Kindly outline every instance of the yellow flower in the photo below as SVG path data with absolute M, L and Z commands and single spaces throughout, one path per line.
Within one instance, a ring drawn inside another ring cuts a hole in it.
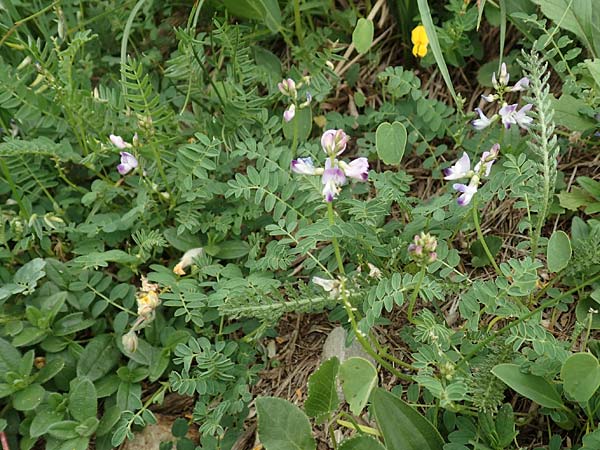
M 424 57 L 427 53 L 427 46 L 429 42 L 425 29 L 424 25 L 419 25 L 412 30 L 411 36 L 411 40 L 413 44 L 413 56 Z

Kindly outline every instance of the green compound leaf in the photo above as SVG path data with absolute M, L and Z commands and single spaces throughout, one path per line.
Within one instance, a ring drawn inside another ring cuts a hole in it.
M 371 399 L 372 407 L 378 426 L 382 432 L 387 450 L 442 450 L 444 443 L 439 433 L 431 423 L 414 409 L 399 398 L 381 388 L 377 388 L 373 392 Z
M 393 122 L 392 124 L 385 122 L 378 126 L 376 133 L 376 145 L 378 156 L 385 164 L 392 165 L 396 165 L 400 163 L 405 151 L 407 140 L 407 131 L 403 124 L 399 122 Z
M 367 436 L 360 436 L 352 438 L 343 441 L 342 444 L 338 448 L 341 450 L 387 450 L 377 440 L 371 437 Z
M 357 23 L 352 35 L 352 41 L 357 51 L 361 54 L 366 53 L 370 48 L 373 41 L 374 33 L 374 26 L 372 20 L 360 18 Z
M 334 357 L 324 362 L 310 377 L 308 381 L 308 397 L 305 403 L 304 407 L 306 414 L 310 417 L 317 418 L 317 422 L 321 422 L 337 409 L 339 402 L 336 380 L 337 375 L 340 364 L 338 358 Z
M 350 409 L 353 414 L 358 415 L 367 403 L 372 390 L 376 386 L 377 380 L 377 372 L 374 366 L 370 362 L 363 358 L 357 357 L 352 357 L 347 360 L 340 366 L 339 375 L 342 385 L 343 392 L 346 400 L 350 404 Z
M 561 377 L 564 383 L 563 385 L 565 392 L 578 402 L 583 403 L 587 402 L 597 390 L 600 386 L 600 366 L 596 357 L 589 353 L 577 353 L 572 355 L 565 361 L 561 370 Z
M 311 426 L 308 418 L 298 407 L 287 401 L 282 399 L 271 397 L 261 397 L 256 400 L 256 404 L 258 417 L 258 432 L 259 438 L 266 450 L 316 450 L 316 444 L 311 431 Z
M 572 255 L 572 250 L 570 240 L 567 234 L 563 231 L 558 230 L 553 233 L 549 240 L 547 248 L 547 256 L 548 270 L 551 272 L 558 272 L 567 267 Z
M 498 364 L 492 370 L 493 374 L 507 385 L 518 393 L 531 400 L 545 407 L 558 409 L 564 407 L 562 400 L 553 385 L 543 378 L 535 375 L 522 373 L 519 366 L 515 364 Z

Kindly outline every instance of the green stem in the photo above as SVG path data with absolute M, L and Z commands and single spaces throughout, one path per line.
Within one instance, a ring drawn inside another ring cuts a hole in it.
M 105 301 L 118 309 L 122 310 L 135 317 L 137 314 L 131 310 L 127 308 L 120 305 L 109 298 L 102 293 L 95 289 L 91 284 L 87 283 L 86 286 Z
M 366 339 L 365 335 L 358 329 L 354 313 L 355 308 L 350 304 L 345 286 L 345 278 L 341 279 L 341 295 L 344 308 L 348 316 L 349 321 L 357 339 L 363 348 L 365 352 L 369 355 L 383 367 L 387 369 L 390 373 L 403 380 L 412 381 L 412 377 L 400 372 L 378 354 Z M 332 237 L 332 241 L 340 275 L 345 275 L 344 265 L 341 256 L 339 244 L 336 237 Z M 335 220 L 332 202 L 327 202 L 328 212 L 328 217 L 330 225 L 334 225 Z
M 300 9 L 300 1 L 298 0 L 294 0 L 294 16 L 296 33 L 298 40 L 300 46 L 303 46 L 303 34 L 301 18 Z
M 496 271 L 497 275 L 502 276 L 502 273 L 495 260 L 484 238 L 479 221 L 478 215 L 477 200 L 476 194 L 473 198 L 473 207 L 472 209 L 474 226 L 475 226 L 479 240 L 489 260 Z
M 371 335 L 371 339 L 380 355 L 385 358 L 396 364 L 401 366 L 409 370 L 417 371 L 418 369 L 412 365 L 401 360 L 388 353 L 386 349 L 381 346 L 375 338 Z
M 412 377 L 399 371 L 384 359 L 375 351 L 373 349 L 370 344 L 366 339 L 364 334 L 358 329 L 354 314 L 354 308 L 350 303 L 347 296 L 344 280 L 342 280 L 341 288 L 343 305 L 348 316 L 349 321 L 357 339 L 366 353 L 392 374 L 400 379 L 408 381 L 413 381 Z
M 415 304 L 425 275 L 426 269 L 426 265 L 423 265 L 420 271 L 418 280 L 414 290 L 409 300 L 407 315 L 408 320 L 413 324 L 415 324 L 413 317 L 413 313 Z
M 332 244 L 334 248 L 334 251 L 338 266 L 341 275 L 345 275 L 345 272 L 342 258 L 341 256 L 339 244 L 336 235 L 332 239 Z M 329 225 L 335 225 L 335 220 L 332 202 L 327 202 L 328 213 Z
M 293 127 L 292 148 L 292 154 L 295 158 L 296 155 L 296 151 L 298 146 L 298 118 L 296 115 L 293 120 Z

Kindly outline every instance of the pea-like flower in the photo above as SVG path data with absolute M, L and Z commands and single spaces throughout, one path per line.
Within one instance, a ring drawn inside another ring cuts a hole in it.
M 518 104 L 513 104 L 509 105 L 505 103 L 501 109 L 499 110 L 499 114 L 502 119 L 502 123 L 504 124 L 505 128 L 509 129 L 511 125 L 516 124 L 522 128 L 526 129 L 530 126 L 534 119 L 526 115 L 528 111 L 529 112 L 533 105 L 531 104 L 527 104 L 518 110 Z
M 361 157 L 354 160 L 349 163 L 345 163 L 344 161 L 339 161 L 339 166 L 343 171 L 346 176 L 353 178 L 359 181 L 366 181 L 368 178 L 368 170 L 369 168 L 368 159 L 364 157 Z
M 468 177 L 471 172 L 470 164 L 470 159 L 467 153 L 464 151 L 462 157 L 452 166 L 444 170 L 445 180 L 455 180 L 463 178 Z
M 458 206 L 465 206 L 469 204 L 473 197 L 477 193 L 478 187 L 478 181 L 474 183 L 472 182 L 467 185 L 459 183 L 453 184 L 453 189 L 461 193 L 457 200 Z
M 291 170 L 295 173 L 305 175 L 315 175 L 316 171 L 311 157 L 307 157 L 305 158 L 299 158 L 291 162 Z
M 423 58 L 427 53 L 427 47 L 429 42 L 424 25 L 419 25 L 413 29 L 411 35 L 411 40 L 413 44 L 413 50 L 412 52 L 415 57 Z
M 420 234 L 414 236 L 413 242 L 408 247 L 409 256 L 420 266 L 425 266 L 434 262 L 437 258 L 436 247 L 437 249 L 437 239 L 428 233 L 421 232 Z
M 121 136 L 111 134 L 110 133 L 109 138 L 111 141 L 117 148 L 122 149 L 131 148 L 132 146 L 131 144 L 126 142 Z
M 184 269 L 192 265 L 195 258 L 199 257 L 203 252 L 203 248 L 199 247 L 200 248 L 193 248 L 185 252 L 180 260 L 173 269 L 173 272 L 178 275 L 185 275 L 186 273 Z
M 125 175 L 138 167 L 138 161 L 135 156 L 128 152 L 120 152 L 120 157 L 121 163 L 117 167 L 118 172 L 122 175 Z
M 278 83 L 278 88 L 279 90 L 283 95 L 288 96 L 294 99 L 297 97 L 297 93 L 296 84 L 294 80 L 290 78 L 285 79 L 281 81 L 283 82 Z
M 323 188 L 322 193 L 326 202 L 332 202 L 341 190 L 341 186 L 346 183 L 346 177 L 344 171 L 339 166 L 337 160 L 334 161 L 334 165 L 332 168 L 331 160 L 327 159 L 325 163 L 325 169 L 322 176 L 322 180 Z
M 472 124 L 474 128 L 480 131 L 488 127 L 492 122 L 492 120 L 485 115 L 481 109 L 482 108 L 477 108 L 474 110 L 478 113 L 479 117 L 479 118 L 472 121 Z
M 498 80 L 495 73 L 492 74 L 492 83 L 495 89 L 497 90 L 507 86 L 510 79 L 510 75 L 507 70 L 506 64 L 502 62 L 500 70 L 498 74 Z
M 338 297 L 340 293 L 341 283 L 339 280 L 331 280 L 315 276 L 311 279 L 313 283 L 320 286 L 327 292 L 329 292 L 330 298 L 334 298 Z
M 499 144 L 494 144 L 490 150 L 483 152 L 479 162 L 475 165 L 474 170 L 470 170 L 470 159 L 465 152 L 455 165 L 445 170 L 445 180 L 457 180 L 463 178 L 470 178 L 469 184 L 454 183 L 452 188 L 461 193 L 456 202 L 461 206 L 468 205 L 477 191 L 482 178 L 490 175 L 491 169 L 493 164 L 498 157 L 500 148 Z
M 364 157 L 359 157 L 348 163 L 339 160 L 334 157 L 340 154 L 345 150 L 349 138 L 343 130 L 329 130 L 325 131 L 321 139 L 321 143 L 323 150 L 327 153 L 328 157 L 325 162 L 325 168 L 316 168 L 310 157 L 292 160 L 291 165 L 292 172 L 303 175 L 321 175 L 323 187 L 322 193 L 326 202 L 332 202 L 337 196 L 341 190 L 341 187 L 346 184 L 348 178 L 352 178 L 363 182 L 368 179 L 368 170 L 369 168 L 368 159 Z
M 482 99 L 488 103 L 492 103 L 499 101 L 502 105 L 498 112 L 489 118 L 484 114 L 480 108 L 475 109 L 479 117 L 472 121 L 473 127 L 478 130 L 483 130 L 500 118 L 503 124 L 507 129 L 516 124 L 522 128 L 527 129 L 534 119 L 526 115 L 532 107 L 532 104 L 527 104 L 518 110 L 518 104 L 509 104 L 504 101 L 505 94 L 511 92 L 517 92 L 526 90 L 529 87 L 530 81 L 527 77 L 523 77 L 517 81 L 514 86 L 509 86 L 510 76 L 507 70 L 505 63 L 502 63 L 499 73 L 492 74 L 492 83 L 496 92 L 484 95 L 482 95 Z
M 324 132 L 321 138 L 321 145 L 323 149 L 328 156 L 337 156 L 344 152 L 346 148 L 349 138 L 347 134 L 341 129 L 335 130 L 331 129 Z
M 283 117 L 286 122 L 290 122 L 294 117 L 295 116 L 296 108 L 294 104 L 292 104 L 284 111 L 283 116 Z

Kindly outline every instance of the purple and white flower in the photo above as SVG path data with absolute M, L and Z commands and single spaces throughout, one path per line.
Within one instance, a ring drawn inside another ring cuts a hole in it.
M 340 187 L 346 183 L 346 177 L 343 170 L 337 165 L 337 159 L 332 167 L 330 158 L 325 161 L 325 169 L 322 176 L 322 180 L 323 188 L 322 193 L 326 202 L 332 202 L 337 196 L 340 191 Z
M 445 180 L 455 180 L 463 178 L 468 177 L 472 174 L 470 166 L 470 159 L 467 153 L 465 151 L 462 156 L 453 166 L 449 167 L 444 170 Z
M 497 158 L 499 153 L 500 146 L 496 142 L 489 151 L 485 151 L 482 155 L 480 161 L 475 165 L 474 172 L 479 175 L 479 177 L 483 176 L 488 177 L 491 171 L 491 167 Z M 480 170 L 483 164 L 484 170 L 483 175 Z
M 529 112 L 533 105 L 528 103 L 519 110 L 517 110 L 519 104 L 504 104 L 502 108 L 498 111 L 502 119 L 502 123 L 504 124 L 505 128 L 509 129 L 511 125 L 516 124 L 522 128 L 527 129 L 533 121 L 533 118 L 527 116 L 527 112 Z
M 335 155 L 339 155 L 345 151 L 349 137 L 342 129 L 335 130 L 331 129 L 324 132 L 321 139 L 321 145 L 324 151 L 330 156 Z
M 121 159 L 121 163 L 117 167 L 118 172 L 122 175 L 125 175 L 138 167 L 138 161 L 135 156 L 128 152 L 120 152 Z
M 523 77 L 514 85 L 508 89 L 512 92 L 516 92 L 525 90 L 529 87 L 530 81 L 527 77 Z
M 321 181 L 323 186 L 322 193 L 326 202 L 332 202 L 337 196 L 341 190 L 341 186 L 347 183 L 347 178 L 352 178 L 361 181 L 366 181 L 368 177 L 369 164 L 367 158 L 363 157 L 359 157 L 348 163 L 339 160 L 335 158 L 336 155 L 342 153 L 345 149 L 349 137 L 340 129 L 338 130 L 327 130 L 323 135 L 321 139 L 321 144 L 328 157 L 325 162 L 325 168 L 315 168 L 312 159 L 309 157 L 292 160 L 291 165 L 292 172 L 304 175 L 322 175 Z
M 295 173 L 305 175 L 316 175 L 316 170 L 312 160 L 309 156 L 305 158 L 299 158 L 291 161 L 291 170 Z
M 492 120 L 487 117 L 480 108 L 475 108 L 475 111 L 479 114 L 479 118 L 472 121 L 472 124 L 474 128 L 478 130 L 482 130 L 488 127 L 492 122 Z
M 497 94 L 490 94 L 486 95 L 481 95 L 482 99 L 488 103 L 492 103 L 496 101 L 499 97 Z
M 503 63 L 502 62 L 498 78 L 498 81 L 496 78 L 496 73 L 493 73 L 492 78 L 492 83 L 495 89 L 499 90 L 497 89 L 503 88 L 507 86 L 510 78 L 510 76 L 507 70 L 506 65 L 507 64 Z
M 473 179 L 468 185 L 457 183 L 453 184 L 453 188 L 457 191 L 462 193 L 457 200 L 458 205 L 463 206 L 468 205 L 477 191 L 478 190 L 477 183 L 473 183 Z
M 344 172 L 346 176 L 353 178 L 360 181 L 366 181 L 368 178 L 368 172 L 369 168 L 368 159 L 364 157 L 359 158 L 355 159 L 348 164 L 342 161 L 339 162 L 339 165 Z
M 296 108 L 294 104 L 292 104 L 284 111 L 283 116 L 283 117 L 286 122 L 290 122 L 294 117 Z

